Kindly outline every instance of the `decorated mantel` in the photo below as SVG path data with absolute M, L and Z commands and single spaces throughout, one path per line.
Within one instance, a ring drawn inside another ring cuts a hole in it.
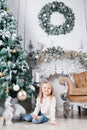
M 33 75 L 34 79 L 34 82 L 40 82 L 50 77 L 50 75 L 61 74 L 67 75 L 73 73 L 79 73 L 85 71 L 87 68 L 87 62 L 86 60 L 87 54 L 82 52 L 78 52 L 73 50 L 65 50 L 62 48 L 58 46 L 58 47 L 47 48 L 46 50 L 33 50 L 29 53 L 28 58 L 31 56 L 32 56 L 32 68 L 34 76 Z

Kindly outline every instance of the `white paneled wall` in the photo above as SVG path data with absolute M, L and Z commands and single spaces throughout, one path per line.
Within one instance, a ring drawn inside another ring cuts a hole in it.
M 12 11 L 16 18 L 18 22 L 18 32 L 22 37 L 23 39 L 22 44 L 23 48 L 27 50 L 30 39 L 32 42 L 32 43 L 37 50 L 38 42 L 43 44 L 44 45 L 44 49 L 45 48 L 55 45 L 53 46 L 60 46 L 66 49 L 70 49 L 79 50 L 83 43 L 83 48 L 86 52 L 87 48 L 87 13 L 87 1 L 85 0 L 74 0 L 76 1 L 70 0 L 56 0 L 59 2 L 64 2 L 64 4 L 70 7 L 73 11 L 75 15 L 75 26 L 72 32 L 68 34 L 64 35 L 56 36 L 49 36 L 40 28 L 38 19 L 37 17 L 41 9 L 46 3 L 53 2 L 53 0 L 8 0 L 8 2 L 10 6 L 12 9 Z

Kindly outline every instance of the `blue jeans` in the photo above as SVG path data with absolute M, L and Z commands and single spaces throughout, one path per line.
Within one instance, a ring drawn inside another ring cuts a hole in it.
M 40 112 L 38 115 L 38 118 L 37 119 L 33 119 L 32 114 L 33 113 L 27 114 L 23 114 L 25 115 L 20 116 L 20 120 L 28 121 L 29 122 L 33 122 L 35 124 L 40 124 L 48 121 L 50 119 L 45 116 Z

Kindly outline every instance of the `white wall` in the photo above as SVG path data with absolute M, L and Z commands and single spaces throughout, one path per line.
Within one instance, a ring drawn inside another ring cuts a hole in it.
M 9 4 L 12 8 L 13 14 L 15 15 L 18 22 L 18 29 L 20 36 L 21 34 L 24 41 L 22 46 L 27 50 L 30 39 L 31 40 L 34 47 L 37 48 L 38 48 L 38 43 L 42 43 L 44 45 L 44 49 L 45 48 L 53 46 L 60 46 L 64 48 L 64 49 L 68 49 L 79 50 L 82 46 L 84 50 L 87 51 L 87 31 L 87 24 L 86 22 L 87 18 L 86 14 L 87 6 L 86 7 L 87 3 L 86 0 L 57 0 L 58 2 L 62 1 L 66 5 L 72 9 L 75 15 L 75 25 L 73 30 L 69 33 L 65 35 L 54 36 L 52 35 L 48 36 L 41 28 L 39 25 L 38 15 L 42 7 L 46 4 L 50 2 L 53 2 L 53 0 L 8 0 Z M 57 23 L 57 17 L 59 18 L 61 17 L 57 15 L 53 22 L 56 23 Z M 19 15 L 18 13 L 19 11 Z
M 40 28 L 38 19 L 38 15 L 41 9 L 45 4 L 54 1 L 52 0 L 8 0 L 8 2 L 12 11 L 16 18 L 18 23 L 18 33 L 22 36 L 23 40 L 22 43 L 22 47 L 26 50 L 28 49 L 28 45 L 30 40 L 31 40 L 34 47 L 37 48 L 38 48 L 39 43 L 40 43 L 44 44 L 44 48 L 50 47 L 53 46 L 60 46 L 64 48 L 64 49 L 79 50 L 82 48 L 83 50 L 87 52 L 87 12 L 87 0 L 56 0 L 60 2 L 61 1 L 65 3 L 65 5 L 66 5 L 72 9 L 75 15 L 75 25 L 73 30 L 69 33 L 65 35 L 53 36 L 49 36 Z M 58 77 L 53 77 L 50 79 L 53 84 L 53 85 L 55 89 L 55 94 L 56 94 L 58 110 L 60 110 L 61 110 L 63 102 L 60 97 L 61 93 L 64 91 L 64 87 L 59 85 L 58 82 Z M 59 19 L 58 19 L 60 16 L 57 15 L 57 16 L 58 18 L 55 18 L 54 18 L 53 22 L 56 23 L 57 19 L 59 22 Z M 59 108 L 60 106 L 60 109 Z

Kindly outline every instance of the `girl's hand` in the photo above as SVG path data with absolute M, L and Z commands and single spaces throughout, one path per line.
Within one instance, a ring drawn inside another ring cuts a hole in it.
M 39 117 L 36 115 L 32 115 L 33 119 L 37 120 L 36 119 Z
M 57 122 L 52 122 L 51 124 L 56 126 L 61 125 Z

